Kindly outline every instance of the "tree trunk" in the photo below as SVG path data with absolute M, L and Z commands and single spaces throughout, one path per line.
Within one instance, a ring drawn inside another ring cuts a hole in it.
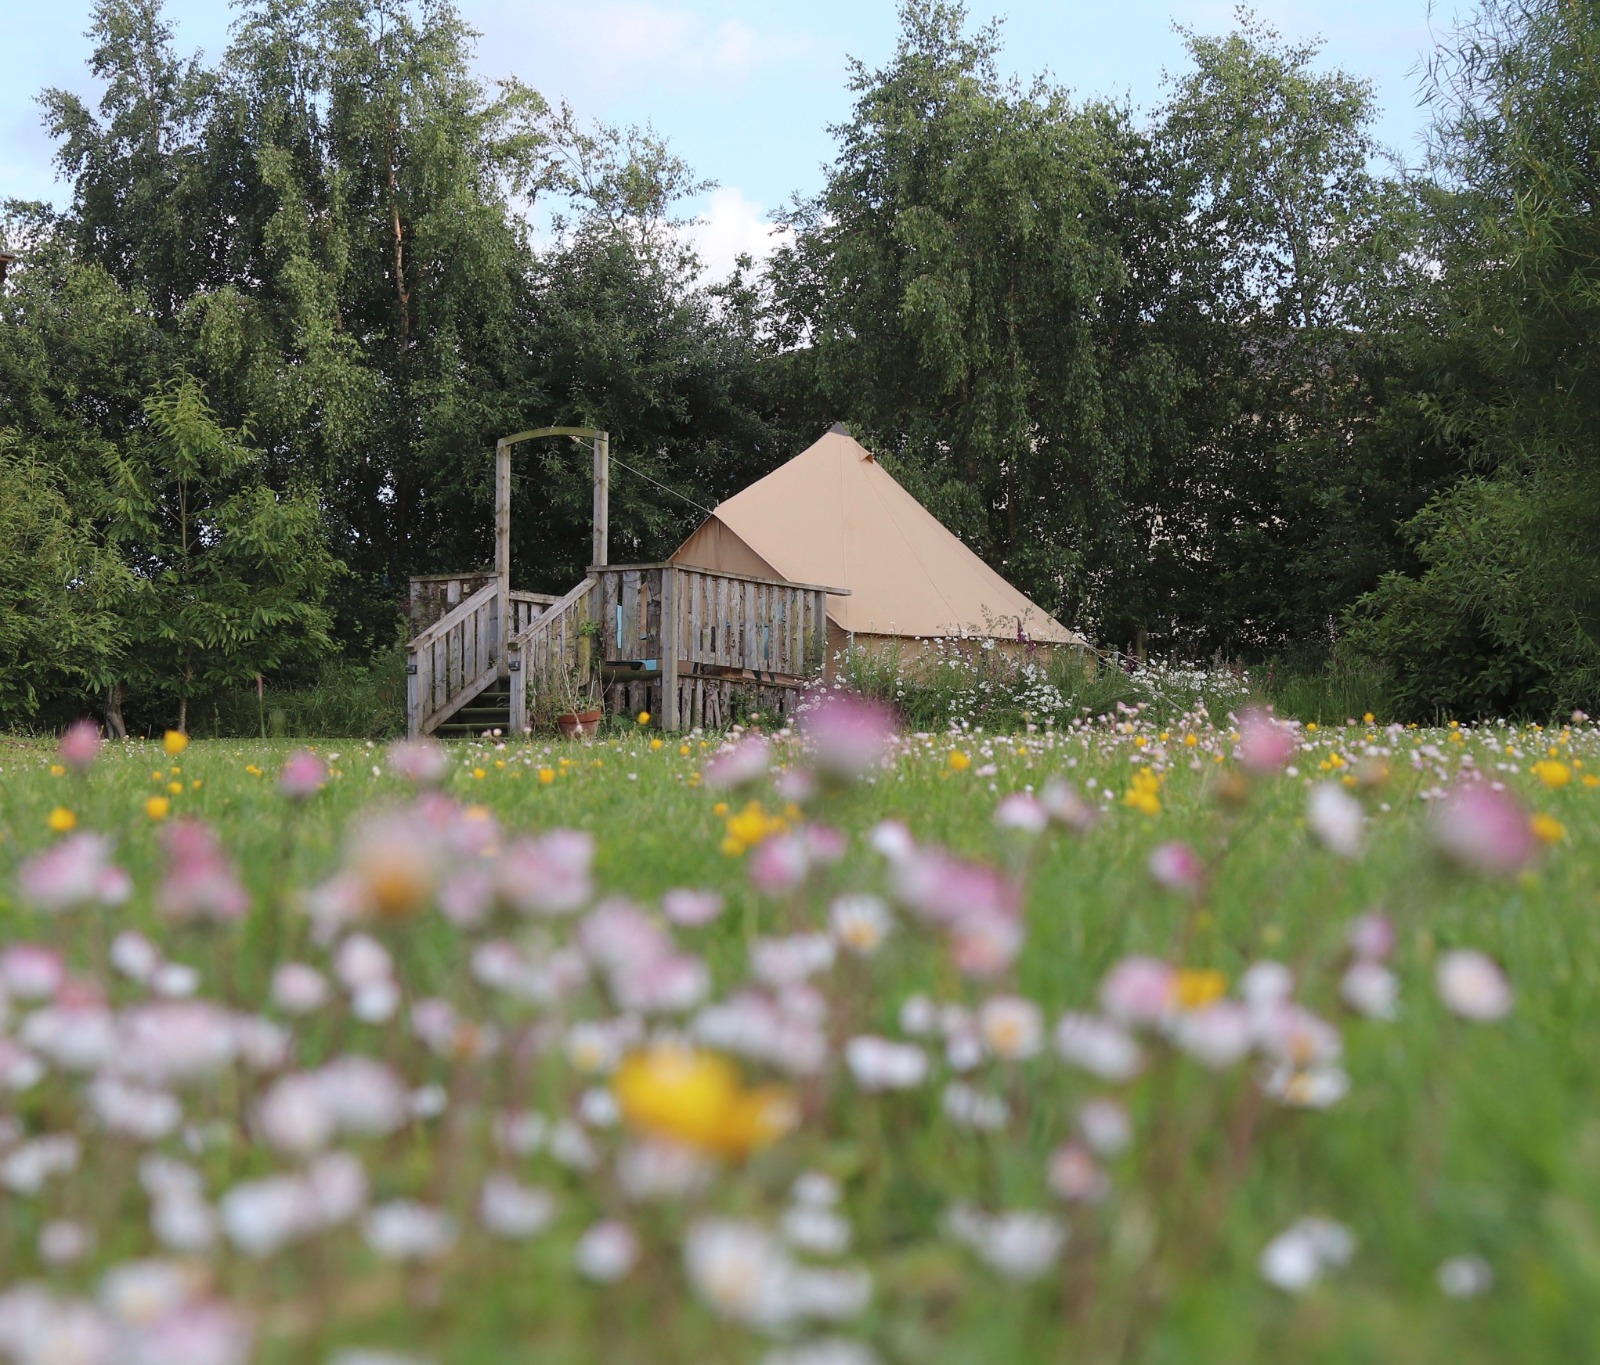
M 185 694 L 180 700 L 180 706 L 176 728 L 183 733 L 187 734 L 187 725 L 186 721 L 187 713 L 187 697 Z
M 122 704 L 126 685 L 118 681 L 109 685 L 107 689 L 104 710 L 107 730 L 110 737 L 119 740 L 124 740 L 128 737 L 122 713 Z

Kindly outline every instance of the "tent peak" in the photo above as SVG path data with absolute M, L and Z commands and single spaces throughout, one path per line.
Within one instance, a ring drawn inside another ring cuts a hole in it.
M 853 434 L 845 424 L 835 421 L 824 434 L 842 436 L 851 441 L 855 441 Z M 861 446 L 861 462 L 875 463 L 875 458 L 871 452 Z

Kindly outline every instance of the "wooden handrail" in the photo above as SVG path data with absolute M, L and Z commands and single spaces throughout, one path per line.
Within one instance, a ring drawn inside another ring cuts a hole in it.
M 727 579 L 824 593 L 830 596 L 852 596 L 852 590 L 835 587 L 710 569 L 697 565 L 664 561 L 649 563 L 591 566 L 586 571 L 591 575 L 629 571 L 638 572 L 671 569 Z
M 441 637 L 451 628 L 471 616 L 477 610 L 496 598 L 499 590 L 498 581 L 492 581 L 461 602 L 407 643 L 408 652 L 413 652 Z
M 561 598 L 553 599 L 550 606 L 512 639 L 509 643 L 521 646 L 543 625 L 552 620 L 562 611 L 574 604 L 596 585 L 596 581 L 592 576 L 586 578 Z

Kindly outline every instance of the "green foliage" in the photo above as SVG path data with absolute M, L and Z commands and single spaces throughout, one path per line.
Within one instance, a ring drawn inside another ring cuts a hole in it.
M 1459 484 L 1410 523 L 1425 568 L 1414 576 L 1391 574 L 1352 613 L 1351 631 L 1341 647 L 1350 658 L 1379 667 L 1387 702 L 1394 713 L 1407 716 L 1495 716 L 1522 712 L 1542 718 L 1590 705 L 1600 694 L 1600 643 L 1580 610 L 1588 585 L 1564 583 L 1562 574 L 1593 555 L 1593 528 L 1570 524 L 1557 534 L 1541 524 L 1553 500 L 1548 492 L 1507 478 L 1473 478 Z
M 994 28 L 968 34 L 963 10 L 939 2 L 904 5 L 901 39 L 890 64 L 877 72 L 855 63 L 850 84 L 857 101 L 824 192 L 791 215 L 797 239 L 778 254 L 774 272 L 781 340 L 812 340 L 812 382 L 921 499 L 976 550 L 1052 611 L 1079 620 L 1102 607 L 1095 587 L 1138 572 L 1150 539 L 1142 496 L 1150 469 L 1180 437 L 1176 405 L 1193 378 L 1168 344 L 1163 315 L 1174 212 L 1151 147 L 1117 106 L 1073 104 L 1063 91 L 1039 82 L 1024 91 L 998 77 Z
M 125 626 L 115 610 L 129 582 L 125 568 L 75 522 L 54 473 L 21 443 L 14 432 L 0 428 L 0 604 L 0 724 L 12 725 L 29 720 L 74 691 L 103 689 L 115 675 L 115 664 L 125 640 Z
M 172 698 L 177 704 L 171 722 L 183 728 L 190 698 L 262 675 L 301 670 L 333 648 L 323 598 L 339 566 L 328 551 L 315 496 L 277 493 L 258 478 L 259 455 L 234 432 L 219 426 L 194 379 L 184 376 L 146 400 L 149 433 L 107 454 L 101 508 L 108 541 L 120 550 L 137 578 L 120 609 L 128 637 L 123 672 L 135 697 Z
M 264 728 L 270 736 L 380 740 L 402 737 L 406 731 L 404 654 L 396 649 L 378 654 L 370 664 L 359 664 L 336 658 L 326 661 L 309 681 L 287 687 L 267 686 L 259 696 L 253 683 L 224 690 L 195 702 L 195 725 L 200 733 L 254 737 Z
M 1600 400 L 1593 359 L 1600 339 L 1600 232 L 1592 210 L 1597 171 L 1587 133 L 1600 92 L 1600 16 L 1593 7 L 1548 0 L 1513 5 L 1491 0 L 1440 54 L 1433 93 L 1440 115 L 1435 161 L 1441 184 L 1434 197 L 1445 269 L 1446 325 L 1418 404 L 1438 444 L 1451 448 L 1474 475 L 1440 495 L 1408 527 L 1424 563 L 1416 573 L 1388 578 L 1356 608 L 1352 647 L 1384 665 L 1398 703 L 1414 710 L 1550 712 L 1600 703 Z

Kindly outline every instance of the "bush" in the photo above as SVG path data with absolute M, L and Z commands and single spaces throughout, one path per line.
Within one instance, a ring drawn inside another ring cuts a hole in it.
M 1600 699 L 1600 646 L 1592 634 L 1589 561 L 1593 551 L 1569 510 L 1576 502 L 1538 484 L 1500 477 L 1468 480 L 1431 504 L 1411 527 L 1425 568 L 1416 578 L 1391 573 L 1352 609 L 1338 656 L 1354 667 L 1372 669 L 1380 679 L 1385 703 L 1398 718 L 1416 720 L 1522 715 L 1542 717 L 1595 706 Z
M 195 723 L 222 736 L 253 736 L 265 729 L 269 736 L 382 739 L 405 735 L 406 680 L 404 654 L 392 649 L 365 664 L 340 659 L 327 664 L 313 684 L 279 691 L 268 685 L 259 699 L 254 686 L 230 691 L 210 699 L 210 705 L 196 708 Z
M 1000 646 L 996 640 L 933 640 L 916 653 L 895 645 L 850 647 L 835 656 L 835 679 L 859 693 L 894 705 L 911 728 L 927 731 L 965 724 L 993 731 L 1015 730 L 1029 723 L 1061 725 L 1081 717 L 1140 705 L 1164 714 L 1181 715 L 1202 707 L 1218 717 L 1241 706 L 1251 695 L 1251 681 L 1243 670 L 1162 662 L 1104 661 L 1093 651 L 1066 647 L 1037 649 L 1021 656 Z

